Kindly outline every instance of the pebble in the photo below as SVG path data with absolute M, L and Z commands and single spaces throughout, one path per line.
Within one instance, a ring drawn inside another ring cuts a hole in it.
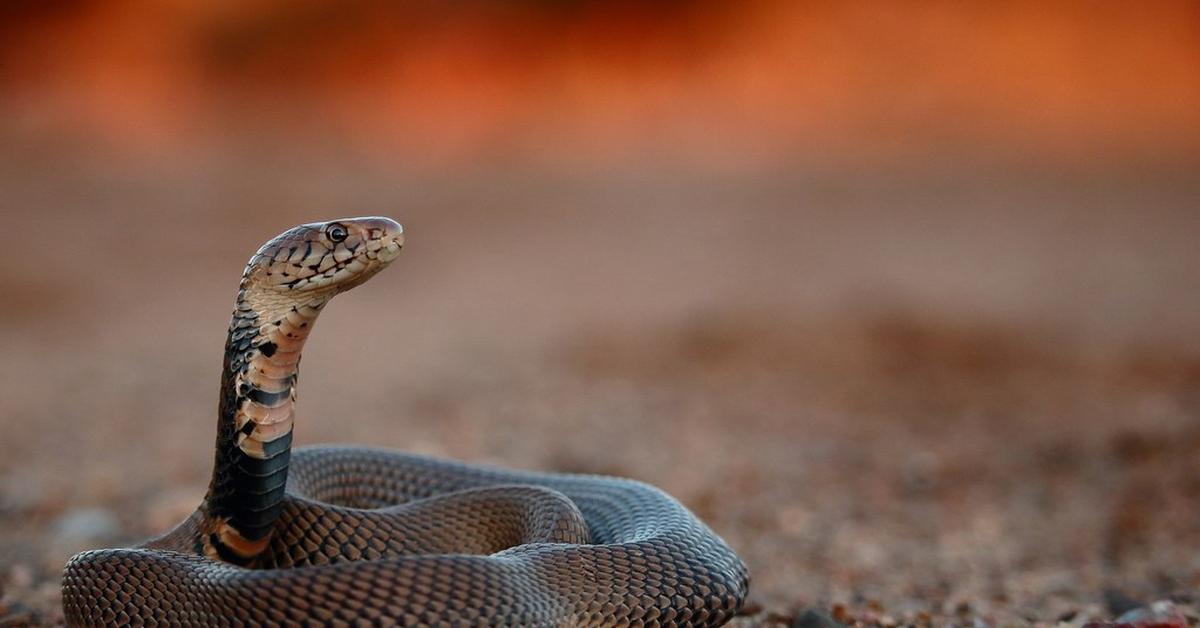
M 844 624 L 836 621 L 834 619 L 822 612 L 814 609 L 808 609 L 799 615 L 791 624 L 791 628 L 844 628 Z
M 76 540 L 98 540 L 114 538 L 120 534 L 121 528 L 118 518 L 110 511 L 102 508 L 87 508 L 71 510 L 65 513 L 56 520 L 53 525 L 56 534 L 62 538 Z
M 1189 628 L 1192 624 L 1180 609 L 1168 601 L 1158 601 L 1147 607 L 1136 608 L 1128 611 L 1118 617 L 1112 622 L 1090 622 L 1083 628 Z
M 1134 625 L 1159 626 L 1188 626 L 1188 621 L 1175 607 L 1172 603 L 1166 601 L 1154 602 L 1150 607 L 1141 607 L 1130 610 L 1119 616 L 1116 620 L 1117 624 L 1126 623 Z
M 735 614 L 738 616 L 752 616 L 761 613 L 764 609 L 763 605 L 755 598 L 749 598 L 744 603 L 741 609 Z
M 19 603 L 14 602 L 7 604 L 0 604 L 0 628 L 35 626 L 41 624 L 41 618 L 37 613 Z
M 1137 609 L 1142 608 L 1145 604 L 1141 601 L 1134 598 L 1116 589 L 1106 589 L 1103 593 L 1105 604 L 1110 614 L 1114 616 L 1120 616 Z

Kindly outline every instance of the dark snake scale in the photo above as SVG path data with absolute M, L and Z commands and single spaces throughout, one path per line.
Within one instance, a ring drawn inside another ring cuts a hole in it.
M 387 218 L 357 218 L 298 226 L 269 241 L 251 259 L 243 276 L 225 350 L 213 477 L 202 505 L 175 529 L 136 548 L 93 550 L 72 557 L 63 574 L 63 607 L 69 625 L 542 626 L 718 626 L 739 610 L 748 589 L 747 569 L 727 545 L 675 499 L 650 485 L 618 478 L 504 470 L 363 447 L 291 447 L 297 369 L 303 344 L 323 307 L 336 295 L 364 282 L 395 259 L 404 241 L 401 226 Z

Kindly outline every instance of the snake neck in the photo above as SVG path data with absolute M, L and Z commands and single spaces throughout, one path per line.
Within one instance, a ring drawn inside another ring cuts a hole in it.
M 298 302 L 283 301 L 278 293 L 259 288 L 243 279 L 225 346 L 221 383 L 215 465 L 209 490 L 201 509 L 204 515 L 198 549 L 211 558 L 248 566 L 269 546 L 272 530 L 282 508 L 291 450 L 296 384 L 301 351 L 317 317 L 328 299 L 316 296 Z

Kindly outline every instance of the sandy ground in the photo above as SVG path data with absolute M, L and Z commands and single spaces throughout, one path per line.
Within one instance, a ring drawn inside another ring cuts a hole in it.
M 58 575 L 68 556 L 81 549 L 127 544 L 166 528 L 196 507 L 209 473 L 221 342 L 241 265 L 260 242 L 293 223 L 345 214 L 384 213 L 405 222 L 409 246 L 391 270 L 329 308 L 306 353 L 296 441 L 366 443 L 507 466 L 620 474 L 655 483 L 680 498 L 742 554 L 753 574 L 750 607 L 738 626 L 786 625 L 808 608 L 865 625 L 1082 625 L 1155 600 L 1172 600 L 1186 613 L 1200 585 L 1200 257 L 1200 196 L 1194 160 L 1046 168 L 1041 164 L 977 164 L 965 159 L 914 168 L 785 168 L 767 174 L 670 172 L 633 167 L 585 173 L 512 166 L 433 176 L 394 173 L 339 159 L 314 164 L 274 155 L 131 166 L 71 159 L 18 141 L 0 154 L 6 246 L 2 247 L 0 329 L 0 626 L 59 622 Z

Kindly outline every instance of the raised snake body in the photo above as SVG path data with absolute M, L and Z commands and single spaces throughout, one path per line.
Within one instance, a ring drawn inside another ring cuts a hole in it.
M 746 568 L 725 543 L 674 499 L 650 485 L 618 478 L 501 470 L 370 448 L 326 447 L 291 448 L 296 375 L 302 347 L 321 309 L 337 294 L 364 282 L 396 258 L 404 239 L 400 225 L 386 218 L 357 218 L 298 226 L 269 241 L 252 257 L 243 276 L 225 350 L 215 464 L 208 493 L 196 512 L 169 533 L 135 548 L 86 551 L 70 559 L 63 576 L 63 606 L 69 625 L 195 625 L 706 626 L 722 625 L 740 608 L 748 587 Z

